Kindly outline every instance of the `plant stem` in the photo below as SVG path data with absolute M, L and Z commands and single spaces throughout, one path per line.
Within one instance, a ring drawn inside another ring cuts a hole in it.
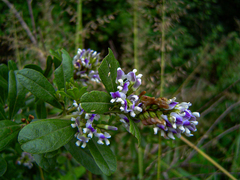
M 229 172 L 220 165 L 209 156 L 201 150 L 198 148 L 193 144 L 185 138 L 182 136 L 181 135 L 181 140 L 183 141 L 192 148 L 194 149 L 205 158 L 210 162 L 216 167 L 220 170 L 231 179 L 233 180 L 237 180 L 236 178 L 232 176 Z
M 138 70 L 139 69 L 138 52 L 138 16 L 137 12 L 138 4 L 138 0 L 134 0 L 133 9 L 134 7 L 133 22 L 133 26 L 134 44 L 134 68 Z M 139 171 L 138 178 L 141 180 L 143 177 L 143 149 L 140 145 L 138 148 L 138 165 Z
M 88 180 L 92 180 L 92 174 L 89 170 L 88 173 Z
M 38 165 L 39 169 L 41 178 L 41 180 L 45 180 L 43 173 L 43 171 L 41 167 L 39 166 Z
M 165 61 L 164 63 L 165 59 L 164 59 L 165 57 L 165 47 L 164 49 L 165 41 L 165 28 L 164 30 L 165 22 L 165 11 L 164 7 L 165 3 L 165 0 L 163 0 L 162 5 L 162 35 L 161 52 L 161 76 L 160 93 L 160 97 L 164 96 L 163 95 L 164 78 L 164 71 Z M 161 142 L 162 138 L 160 133 L 158 139 L 159 148 L 158 146 L 158 160 L 157 175 L 157 179 L 160 180 L 161 172 L 161 153 L 162 149 L 161 146 Z
M 16 55 L 15 53 L 15 55 L 20 68 L 21 68 L 22 64 L 21 66 L 21 62 L 18 46 L 18 39 L 16 27 L 15 23 L 15 19 L 13 15 L 14 22 L 13 22 L 14 36 L 14 46 Z
M 134 17 L 133 22 L 134 30 L 133 28 L 134 42 L 134 67 L 135 69 L 139 69 L 138 54 L 138 22 L 137 24 L 138 19 L 137 12 L 138 4 L 138 0 L 134 0 Z
M 78 0 L 77 7 L 77 15 L 76 30 L 76 38 L 75 42 L 76 46 L 76 52 L 78 48 L 83 49 L 83 39 L 82 35 L 83 37 L 82 33 L 83 35 L 82 30 L 82 0 Z

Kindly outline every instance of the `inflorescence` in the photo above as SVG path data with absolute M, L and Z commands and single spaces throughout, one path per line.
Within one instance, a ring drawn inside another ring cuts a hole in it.
M 21 164 L 29 168 L 30 170 L 33 166 L 34 158 L 33 157 L 30 153 L 26 152 L 22 152 L 21 157 L 18 158 L 17 163 L 17 164 L 21 165 Z
M 188 109 L 192 104 L 189 102 L 180 102 L 182 103 L 176 102 L 176 98 L 169 99 L 169 100 L 165 98 L 157 98 L 157 99 L 150 97 L 146 96 L 142 96 L 141 98 L 143 105 L 143 111 L 139 116 L 139 117 L 144 125 L 154 125 L 154 134 L 157 134 L 159 130 L 161 134 L 161 135 L 167 139 L 172 138 L 170 139 L 175 139 L 174 135 L 178 136 L 176 137 L 181 137 L 182 132 L 183 133 L 187 136 L 192 136 L 194 135 L 190 132 L 197 131 L 196 126 L 199 122 L 195 119 L 201 115 L 197 112 L 192 112 Z
M 136 120 L 135 118 L 138 114 L 142 112 L 142 107 L 141 109 L 142 103 L 141 104 L 140 101 L 139 96 L 131 94 L 134 92 L 138 89 L 141 84 L 141 80 L 142 74 L 140 74 L 136 75 L 137 70 L 135 69 L 127 74 L 124 73 L 121 68 L 117 68 L 117 75 L 116 82 L 118 86 L 117 87 L 118 91 L 114 92 L 110 92 L 112 98 L 110 102 L 115 104 L 115 108 L 119 109 L 123 113 L 118 114 L 121 119 L 119 121 L 123 122 L 126 128 L 129 126 L 129 120 L 128 116 L 130 115 L 131 118 Z
M 77 128 L 77 132 L 75 135 L 76 139 L 77 137 L 76 145 L 79 146 L 81 145 L 82 148 L 85 148 L 89 140 L 94 136 L 98 138 L 97 144 L 103 144 L 109 145 L 110 143 L 111 142 L 107 139 L 111 138 L 111 135 L 106 131 L 109 130 L 118 130 L 118 128 L 116 127 L 103 124 L 98 124 L 94 123 L 94 122 L 99 120 L 100 116 L 101 115 L 96 114 L 86 113 L 81 107 L 80 102 L 79 104 L 75 101 L 74 100 L 73 104 L 77 109 L 77 110 L 74 114 L 79 115 L 75 118 L 71 117 L 71 121 L 75 122 L 71 124 L 72 128 Z
M 192 132 L 197 130 L 196 126 L 199 122 L 195 119 L 201 115 L 197 112 L 191 112 L 189 109 L 191 102 L 176 102 L 176 98 L 168 99 L 163 97 L 159 98 L 144 96 L 146 92 L 144 91 L 139 95 L 135 95 L 134 92 L 138 89 L 141 84 L 141 80 L 142 74 L 136 74 L 137 70 L 135 69 L 125 75 L 124 71 L 120 68 L 118 68 L 116 81 L 117 87 L 117 92 L 109 92 L 112 98 L 110 102 L 115 105 L 112 109 L 120 118 L 120 120 L 129 132 L 129 121 L 140 122 L 140 120 L 144 126 L 153 125 L 154 134 L 156 134 L 160 131 L 161 135 L 167 139 L 175 139 L 174 134 L 179 138 L 183 132 L 187 136 L 193 136 Z M 96 123 L 101 116 L 97 114 L 86 113 L 75 100 L 73 104 L 77 109 L 77 117 L 70 119 L 75 122 L 70 125 L 78 130 L 75 136 L 77 138 L 76 145 L 85 148 L 89 140 L 94 136 L 98 138 L 97 143 L 109 145 L 111 136 L 106 130 L 117 130 L 117 127 Z M 92 50 L 79 49 L 78 52 L 73 61 L 75 69 L 75 75 L 80 78 L 83 78 L 83 84 L 90 80 L 100 82 L 100 80 L 97 69 L 99 65 L 99 53 Z
M 89 81 L 93 81 L 99 83 L 100 81 L 99 75 L 97 70 L 100 64 L 100 53 L 97 53 L 96 51 L 89 49 L 78 49 L 77 55 L 75 55 L 73 59 L 74 69 L 74 78 L 80 80 L 85 87 Z

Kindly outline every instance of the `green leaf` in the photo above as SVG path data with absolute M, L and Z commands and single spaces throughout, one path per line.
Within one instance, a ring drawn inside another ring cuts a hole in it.
M 2 104 L 0 102 L 0 120 L 8 119 L 7 118 L 5 112 L 5 111 Z
M 134 121 L 130 119 L 129 121 L 130 123 L 130 133 L 136 137 L 138 141 L 138 146 L 140 146 L 141 140 L 141 135 L 139 129 L 140 128 L 138 128 L 136 123 L 134 123 Z
M 4 120 L 0 121 L 0 151 L 1 151 L 13 140 L 17 137 L 19 130 L 20 132 L 21 127 L 22 126 L 18 124 L 9 120 Z
M 70 141 L 76 132 L 75 131 L 71 126 L 71 121 L 69 120 L 51 119 L 47 119 L 45 120 L 41 120 L 33 122 L 24 127 L 20 132 L 18 138 L 19 143 L 23 146 L 20 147 L 25 151 L 33 154 L 37 154 L 50 152 L 56 150 Z
M 11 70 L 18 70 L 17 66 L 15 62 L 11 60 L 9 60 L 8 63 L 8 69 Z
M 0 156 L 0 177 L 6 172 L 7 168 L 7 164 L 5 160 L 3 159 L 1 155 Z
M 16 75 L 14 71 L 12 70 L 10 70 L 9 73 L 9 78 L 8 97 L 9 115 L 9 119 L 13 119 L 16 114 L 20 108 L 24 106 L 25 101 L 24 101 L 26 93 L 27 93 L 26 89 L 18 82 L 16 80 Z
M 78 100 L 79 100 L 83 94 L 87 92 L 87 87 L 82 87 L 80 90 L 76 87 L 72 88 L 74 89 L 69 89 L 67 90 L 67 94 L 71 96 L 73 98 L 71 99 Z
M 46 171 L 48 171 L 48 172 L 55 169 L 56 163 L 56 158 L 45 158 L 44 155 L 46 154 L 33 154 L 34 159 L 38 165 Z
M 55 51 L 51 49 L 49 51 L 51 55 L 55 57 L 60 61 L 62 60 L 60 50 Z
M 21 84 L 33 94 L 40 99 L 41 99 L 47 102 L 53 106 L 58 108 L 61 109 L 61 104 L 60 104 L 55 96 L 55 91 L 53 87 L 49 81 L 40 73 L 37 71 L 31 69 L 27 69 L 28 68 L 18 71 L 17 76 L 17 78 Z
M 84 94 L 81 98 L 81 107 L 88 113 L 96 113 L 101 114 L 109 111 L 110 108 L 114 106 L 113 105 L 111 102 L 110 104 L 111 96 L 105 92 L 97 91 L 92 91 Z
M 76 146 L 75 141 L 76 143 L 76 138 L 74 138 L 66 144 L 65 147 L 71 154 L 75 159 L 77 161 L 83 166 L 87 169 L 94 174 L 100 174 L 102 173 L 95 161 L 90 152 L 89 149 L 85 148 L 83 148 Z
M 56 69 L 60 66 L 62 59 L 61 55 L 61 51 L 59 50 L 55 51 L 51 50 L 49 51 L 52 56 L 53 56 L 53 60 L 55 69 Z
M 27 64 L 29 65 L 25 65 L 24 68 L 27 68 L 35 70 L 43 74 L 43 70 L 41 69 L 42 68 L 34 64 Z
M 5 80 L 1 75 L 0 78 L 0 88 L 4 90 L 7 90 L 8 88 L 8 84 L 7 80 Z
M 117 75 L 117 68 L 119 67 L 119 63 L 118 62 L 115 58 L 113 53 L 110 48 L 107 56 L 105 57 L 100 66 L 98 69 L 99 74 L 100 78 L 106 89 L 109 93 L 117 91 L 117 85 L 115 81 L 116 81 Z
M 3 64 L 0 64 L 0 76 L 2 76 L 7 82 L 8 80 L 8 69 L 7 65 Z
M 52 73 L 52 68 L 53 60 L 51 56 L 48 56 L 47 58 L 46 65 L 46 69 L 44 71 L 44 73 L 43 73 L 46 78 L 50 77 Z
M 73 67 L 72 60 L 68 53 L 64 50 L 62 50 L 62 64 L 56 69 L 54 73 L 55 77 L 55 81 L 57 85 L 58 89 L 60 89 L 64 88 L 65 93 L 66 91 L 66 82 L 69 82 L 70 80 L 73 76 Z
M 107 175 L 110 175 L 116 171 L 117 165 L 116 158 L 112 151 L 111 151 L 110 147 L 105 145 L 101 145 L 97 143 L 97 139 L 95 138 L 94 138 L 88 142 L 88 145 L 87 145 L 95 161 L 103 173 Z
M 0 82 L 1 80 L 0 85 L 1 90 L 0 97 L 0 104 L 5 104 L 6 98 L 7 100 L 8 92 L 8 67 L 4 64 L 0 64 L 0 80 L 1 78 Z M 7 86 L 6 84 L 7 82 Z
M 36 114 L 38 119 L 46 119 L 47 117 L 47 112 L 45 104 L 46 103 L 42 100 L 40 99 L 39 98 L 35 104 L 35 106 Z

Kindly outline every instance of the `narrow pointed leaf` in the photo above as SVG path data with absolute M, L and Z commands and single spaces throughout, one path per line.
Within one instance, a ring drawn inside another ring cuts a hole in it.
M 119 63 L 118 62 L 115 58 L 113 53 L 110 48 L 108 54 L 104 59 L 101 64 L 98 70 L 100 78 L 106 89 L 109 93 L 117 91 L 117 85 L 115 81 L 116 81 L 117 75 L 117 68 L 119 67 Z
M 4 90 L 7 90 L 8 86 L 8 82 L 0 75 L 0 88 Z
M 27 68 L 35 70 L 43 74 L 43 70 L 41 69 L 42 68 L 34 64 L 27 64 L 29 65 L 25 65 L 24 68 Z
M 47 102 L 53 106 L 58 108 L 61 109 L 61 105 L 58 101 L 55 96 L 55 91 L 53 87 L 49 81 L 40 73 L 37 71 L 31 69 L 27 69 L 28 68 L 18 71 L 17 76 L 17 78 L 20 83 L 21 84 L 33 94 L 40 99 L 41 99 Z
M 24 151 L 35 154 L 45 153 L 50 152 L 56 150 L 70 141 L 76 132 L 75 131 L 71 126 L 71 121 L 69 120 L 51 119 L 47 119 L 45 120 L 41 120 L 33 122 L 24 127 L 20 132 L 18 138 L 19 143 L 22 145 L 21 147 Z
M 51 55 L 55 57 L 60 61 L 62 60 L 60 50 L 55 51 L 51 49 L 49 51 Z
M 0 121 L 0 151 L 1 151 L 13 140 L 17 137 L 19 130 L 20 132 L 21 127 L 22 126 L 18 124 L 9 120 L 4 120 Z
M 2 120 L 7 119 L 6 114 L 4 110 L 3 106 L 0 102 L 0 120 Z
M 0 177 L 6 172 L 7 168 L 7 164 L 5 160 L 3 159 L 1 155 L 0 156 Z
M 138 126 L 137 128 L 137 124 L 132 121 L 134 120 L 130 120 L 130 133 L 136 137 L 138 141 L 138 146 L 140 146 L 141 140 L 141 136 Z
M 12 70 L 10 70 L 9 73 L 9 82 L 8 93 L 8 97 L 9 115 L 9 119 L 13 119 L 16 114 L 20 108 L 24 106 L 25 101 L 24 101 L 27 91 L 16 79 L 16 75 L 14 71 Z
M 53 57 L 54 68 L 56 69 L 60 66 L 62 59 L 61 55 L 61 51 L 59 50 L 55 51 L 51 50 L 49 51 L 50 53 Z
M 95 138 L 94 138 L 88 142 L 88 145 L 87 145 L 95 161 L 103 173 L 107 175 L 110 175 L 115 172 L 117 167 L 116 158 L 112 151 L 111 151 L 110 147 L 105 145 L 101 145 L 97 143 L 97 139 Z
M 97 113 L 101 114 L 109 111 L 112 106 L 113 108 L 113 104 L 111 102 L 110 104 L 111 96 L 105 92 L 97 91 L 90 91 L 92 92 L 85 93 L 81 98 L 81 107 L 88 113 Z
M 7 65 L 3 64 L 0 64 L 0 76 L 2 76 L 7 82 L 8 78 L 8 69 Z
M 8 63 L 8 69 L 11 70 L 18 70 L 17 66 L 15 62 L 11 60 L 9 60 Z
M 7 100 L 8 92 L 8 68 L 5 64 L 1 64 L 0 67 L 0 76 L 1 76 L 0 78 L 2 82 L 0 82 L 1 93 L 0 94 L 0 104 L 5 104 L 6 98 Z
M 46 70 L 45 68 L 43 75 L 44 73 L 44 76 L 48 78 L 49 77 L 51 76 L 52 72 L 52 68 L 53 60 L 51 56 L 48 56 L 47 59 L 46 66 Z
M 95 161 L 90 152 L 89 149 L 85 148 L 83 148 L 76 146 L 75 141 L 76 143 L 76 138 L 74 138 L 66 144 L 65 147 L 71 154 L 74 158 L 76 160 L 83 166 L 88 170 L 94 174 L 100 174 L 102 173 Z
M 67 81 L 68 83 L 73 76 L 73 67 L 72 60 L 68 53 L 64 50 L 62 50 L 62 64 L 56 69 L 54 73 L 55 77 L 55 80 L 58 87 L 58 89 L 60 89 L 64 88 L 65 93 L 66 92 L 66 88 L 65 86 Z

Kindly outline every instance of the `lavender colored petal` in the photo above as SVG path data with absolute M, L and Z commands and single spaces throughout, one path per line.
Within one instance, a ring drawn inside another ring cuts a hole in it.
M 192 124 L 187 120 L 183 122 L 183 126 L 188 126 Z
M 133 86 L 134 89 L 137 89 L 141 84 L 141 79 L 137 79 L 134 85 Z
M 131 71 L 131 73 L 130 71 L 127 75 L 127 79 L 130 81 L 135 82 L 136 81 L 136 77 L 135 73 Z
M 168 103 L 169 107 L 168 109 L 172 109 L 179 103 L 177 102 L 171 102 L 169 105 Z
M 117 80 L 122 79 L 122 78 L 125 74 L 124 73 L 121 69 L 122 68 L 118 68 L 117 71 Z
M 126 94 L 128 91 L 128 87 L 130 83 L 129 82 L 125 82 L 127 83 L 124 83 L 123 87 L 122 92 Z

